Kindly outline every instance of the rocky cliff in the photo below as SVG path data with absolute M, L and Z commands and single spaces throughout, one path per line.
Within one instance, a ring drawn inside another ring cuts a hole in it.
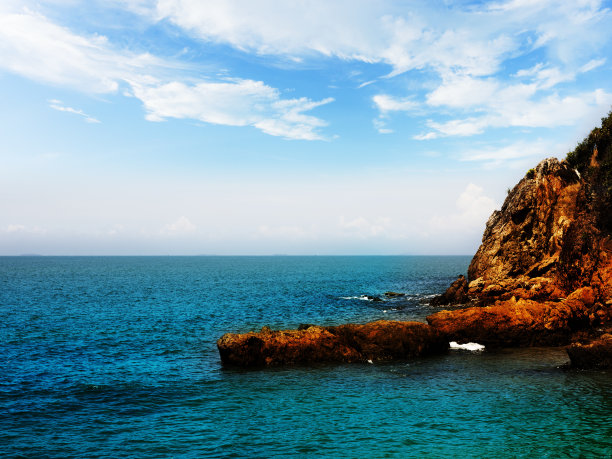
M 568 349 L 572 364 L 579 367 L 610 367 L 612 363 L 612 213 L 612 111 L 565 160 L 546 159 L 529 171 L 509 193 L 501 209 L 493 213 L 487 222 L 481 245 L 470 264 L 467 278 L 462 275 L 439 297 L 433 300 L 432 305 L 463 304 L 465 308 L 439 312 L 427 317 L 428 323 L 382 321 L 361 325 L 350 324 L 333 327 L 307 327 L 300 330 L 272 331 L 266 328 L 257 333 L 227 334 L 217 341 L 222 362 L 247 366 L 321 362 L 360 362 L 414 357 L 446 351 L 449 341 L 468 342 L 473 341 L 493 347 L 573 344 Z
M 471 306 L 464 309 L 440 312 L 428 317 L 430 325 L 456 340 L 476 340 L 484 344 L 500 346 L 566 344 L 573 340 L 601 334 L 609 325 L 612 315 L 612 112 L 602 122 L 602 128 L 596 128 L 563 162 L 553 158 L 542 161 L 535 169 L 531 169 L 509 193 L 501 209 L 493 213 L 487 222 L 481 245 L 470 264 L 467 278 L 461 276 L 435 303 L 440 304 L 459 303 Z

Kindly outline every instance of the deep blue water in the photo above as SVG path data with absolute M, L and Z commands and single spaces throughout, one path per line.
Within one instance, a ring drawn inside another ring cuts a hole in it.
M 477 352 L 451 351 L 448 355 L 412 361 L 369 365 L 335 365 L 251 370 L 222 368 L 214 342 L 225 332 L 244 332 L 267 324 L 273 328 L 294 328 L 301 323 L 333 324 L 380 319 L 422 320 L 435 309 L 426 304 L 430 295 L 440 292 L 469 265 L 469 257 L 0 257 L 0 457 L 575 457 L 612 457 L 612 372 L 569 371 L 561 367 L 568 360 L 563 348 L 545 348 Z M 362 295 L 381 295 L 388 290 L 408 293 L 407 299 L 375 303 L 358 299 Z

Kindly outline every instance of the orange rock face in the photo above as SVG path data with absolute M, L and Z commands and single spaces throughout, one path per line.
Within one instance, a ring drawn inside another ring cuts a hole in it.
M 273 331 L 265 327 L 261 331 L 242 334 L 225 334 L 216 342 L 223 363 L 247 367 L 252 366 L 267 366 L 322 362 L 361 362 L 412 358 L 425 355 L 444 352 L 448 347 L 448 343 L 442 335 L 424 323 L 391 321 L 377 321 L 361 325 L 353 324 L 325 327 L 312 326 L 302 330 Z
M 487 223 L 482 242 L 468 269 L 468 278 L 470 282 L 480 279 L 483 287 L 512 279 L 539 277 L 550 277 L 557 268 L 563 244 L 564 237 L 576 215 L 577 200 L 581 186 L 579 174 L 564 163 L 552 158 L 541 162 L 533 172 L 521 180 L 509 194 L 500 211 L 494 212 Z
M 587 287 L 575 292 L 565 300 L 540 302 L 522 298 L 499 301 L 490 306 L 469 308 L 453 311 L 442 311 L 426 318 L 431 326 L 447 336 L 449 340 L 461 342 L 475 341 L 486 346 L 527 346 L 568 344 L 575 332 L 590 325 L 590 316 L 594 307 L 594 295 L 591 288 Z
M 487 223 L 482 242 L 468 269 L 467 290 L 467 302 L 474 306 L 465 309 L 439 312 L 428 317 L 428 323 L 451 339 L 461 342 L 474 341 L 492 346 L 567 345 L 577 333 L 586 330 L 594 331 L 612 320 L 612 243 L 608 234 L 597 226 L 597 215 L 591 204 L 593 184 L 582 179 L 579 173 L 564 162 L 553 158 L 542 161 L 535 170 L 530 171 L 510 192 L 501 210 L 494 212 Z M 457 289 L 457 280 L 444 295 L 453 297 Z

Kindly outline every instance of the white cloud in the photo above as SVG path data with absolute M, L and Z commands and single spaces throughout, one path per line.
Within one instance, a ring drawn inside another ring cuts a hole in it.
M 408 111 L 416 109 L 419 105 L 415 102 L 407 98 L 398 99 L 388 95 L 384 94 L 380 94 L 373 97 L 373 101 L 381 113 L 386 114 L 387 112 L 398 111 Z
M 66 28 L 56 25 L 42 15 L 26 10 L 16 12 L 0 13 L 0 66 L 10 71 L 38 81 L 72 87 L 84 91 L 94 93 L 108 93 L 116 91 L 122 78 L 128 74 L 140 71 L 147 67 L 162 63 L 148 54 L 137 55 L 126 52 L 118 52 L 113 50 L 105 37 L 97 35 L 87 36 L 76 35 Z
M 382 37 L 372 40 L 371 29 L 372 19 L 380 17 L 386 11 L 381 5 L 361 0 L 342 0 L 333 2 L 315 1 L 299 3 L 286 3 L 267 0 L 255 2 L 242 1 L 158 0 L 155 19 L 166 19 L 204 40 L 230 44 L 239 49 L 264 54 L 298 56 L 316 53 L 326 56 L 335 56 L 348 59 L 377 60 L 376 49 L 385 44 Z
M 592 119 L 595 113 L 601 114 L 612 102 L 612 94 L 600 89 L 589 92 L 577 93 L 563 97 L 556 92 L 537 98 L 537 84 L 506 84 L 496 83 L 493 88 L 490 82 L 475 78 L 463 77 L 464 87 L 471 87 L 471 91 L 465 92 L 460 89 L 454 94 L 450 85 L 447 89 L 444 85 L 432 92 L 431 96 L 437 104 L 454 108 L 471 106 L 472 111 L 476 116 L 454 119 L 444 122 L 428 120 L 426 124 L 432 131 L 415 136 L 416 140 L 425 140 L 449 136 L 470 136 L 483 133 L 488 128 L 524 127 L 529 128 L 549 128 L 575 125 L 585 118 Z M 537 67 L 524 72 L 520 76 L 540 74 L 541 68 Z M 466 96 L 470 93 L 475 94 L 474 105 Z M 464 80 L 472 80 L 468 84 Z
M 569 146 L 549 141 L 539 140 L 535 141 L 519 141 L 503 146 L 487 146 L 480 149 L 473 149 L 465 151 L 458 157 L 462 161 L 476 161 L 483 162 L 488 166 L 498 166 L 512 161 L 521 160 L 537 161 L 542 158 L 553 155 L 554 152 L 565 151 L 569 148 Z
M 392 67 L 390 76 L 411 70 L 433 69 L 442 76 L 449 74 L 483 76 L 495 74 L 505 59 L 515 57 L 517 52 L 527 52 L 536 47 L 546 47 L 554 52 L 555 57 L 567 62 L 583 58 L 587 49 L 595 50 L 610 33 L 606 26 L 610 15 L 599 1 L 566 2 L 561 4 L 552 0 L 533 2 L 513 1 L 481 6 L 454 5 L 445 7 L 429 2 L 405 4 L 384 0 L 373 2 L 363 0 L 319 1 L 284 3 L 268 0 L 253 2 L 230 0 L 222 2 L 195 0 L 159 0 L 151 15 L 156 20 L 167 19 L 202 40 L 227 44 L 244 51 L 295 58 L 317 54 L 371 63 L 386 63 Z
M 393 130 L 386 127 L 386 123 L 383 119 L 379 118 L 376 118 L 372 120 L 372 121 L 375 128 L 380 134 L 389 134 L 394 132 Z
M 554 92 L 556 87 L 606 63 L 602 51 L 610 43 L 612 13 L 598 0 L 571 2 L 513 0 L 480 6 L 459 4 L 441 7 L 437 2 L 404 3 L 390 1 L 344 0 L 332 2 L 319 0 L 297 3 L 281 3 L 271 0 L 252 2 L 229 0 L 222 2 L 195 0 L 111 0 L 110 6 L 125 8 L 150 21 L 168 21 L 205 43 L 227 44 L 243 52 L 277 56 L 298 67 L 322 56 L 389 66 L 388 77 L 411 71 L 428 76 L 428 83 L 435 85 L 422 103 L 411 94 L 378 94 L 372 98 L 382 119 L 397 113 L 428 109 L 433 114 L 443 113 L 452 119 L 427 123 L 431 131 L 414 136 L 418 140 L 480 134 L 490 127 L 520 126 L 533 127 L 566 125 L 577 118 L 570 113 L 558 114 L 557 109 L 572 110 L 585 91 Z M 209 123 L 255 127 L 268 134 L 285 138 L 310 140 L 323 138 L 320 129 L 328 124 L 319 118 L 305 113 L 333 99 L 313 100 L 307 97 L 283 98 L 280 90 L 251 79 L 187 78 L 182 65 L 149 55 L 119 48 L 102 35 L 75 33 L 24 7 L 42 8 L 38 1 L 7 1 L 0 9 L 0 67 L 32 79 L 95 93 L 114 93 L 123 85 L 146 106 L 148 119 L 187 118 Z M 504 62 L 536 51 L 540 52 L 543 61 L 531 68 L 519 70 L 514 76 L 522 81 L 504 79 Z M 79 110 L 64 106 L 64 111 L 87 117 Z M 392 132 L 384 125 L 375 126 L 379 133 Z M 83 0 L 73 0 L 74 6 L 87 6 Z M 379 78 L 363 83 L 384 82 L 389 78 Z
M 538 89 L 549 89 L 561 83 L 575 80 L 575 73 L 570 71 L 566 72 L 562 72 L 558 67 L 547 67 L 540 63 L 531 68 L 521 70 L 515 75 L 518 77 L 530 77 L 530 80 L 536 85 Z
M 418 135 L 414 137 L 417 140 L 428 140 L 443 136 L 470 136 L 482 133 L 486 127 L 490 124 L 487 118 L 470 118 L 462 120 L 452 120 L 444 123 L 440 123 L 429 120 L 427 126 L 435 130 L 426 134 Z
M 443 106 L 464 108 L 485 105 L 494 97 L 499 88 L 499 83 L 492 78 L 484 79 L 476 78 L 465 76 L 457 76 L 455 75 L 448 78 L 437 88 L 427 95 L 427 103 L 432 106 Z
M 433 68 L 440 71 L 455 69 L 474 75 L 485 75 L 497 71 L 503 57 L 516 48 L 512 32 L 500 31 L 488 20 L 486 12 L 474 14 L 468 9 L 458 7 L 443 9 L 425 3 L 406 6 L 389 1 L 371 2 L 362 0 L 324 1 L 312 1 L 300 3 L 280 3 L 269 0 L 254 2 L 231 0 L 222 2 L 191 0 L 161 0 L 157 3 L 156 20 L 167 19 L 202 40 L 229 44 L 237 49 L 263 54 L 293 57 L 317 54 L 370 63 L 386 63 L 392 67 L 391 76 L 413 69 Z
M 8 224 L 5 230 L 7 233 L 11 233 L 20 232 L 26 231 L 26 227 L 24 225 L 16 224 Z
M 148 120 L 159 121 L 168 118 L 191 118 L 209 123 L 236 126 L 253 126 L 265 133 L 290 139 L 314 140 L 323 138 L 318 129 L 328 124 L 322 120 L 304 113 L 331 101 L 330 97 L 317 102 L 306 98 L 282 99 L 280 91 L 259 81 L 234 79 L 227 81 L 203 81 L 188 84 L 180 80 L 180 68 L 174 68 L 175 75 L 167 76 L 173 64 L 147 54 L 134 54 L 127 51 L 114 49 L 105 37 L 97 35 L 89 36 L 76 35 L 66 28 L 58 26 L 43 16 L 30 11 L 14 8 L 8 12 L 0 10 L 0 67 L 35 80 L 72 87 L 86 92 L 99 93 L 115 93 L 122 83 L 131 86 L 131 94 L 140 99 L 146 107 Z M 80 110 L 65 106 L 59 101 L 51 101 L 51 108 L 82 116 L 89 122 L 99 121 Z
M 386 122 L 385 120 L 390 112 L 411 111 L 416 110 L 419 106 L 419 104 L 408 98 L 395 98 L 386 94 L 379 94 L 372 97 L 372 99 L 379 112 L 379 117 L 372 120 L 373 124 L 378 133 L 383 134 L 389 134 L 395 132 L 391 129 L 386 127 Z
M 306 98 L 294 99 L 281 99 L 279 91 L 259 81 L 247 80 L 236 80 L 229 82 L 203 82 L 193 85 L 177 82 L 148 85 L 132 82 L 134 96 L 142 100 L 147 111 L 147 119 L 151 121 L 161 121 L 167 118 L 189 118 L 209 123 L 233 126 L 253 126 L 268 134 L 293 139 L 313 140 L 323 138 L 316 129 L 327 124 L 321 120 L 303 113 L 334 100 L 330 98 L 315 102 Z
M 430 223 L 433 232 L 443 232 L 450 228 L 454 231 L 461 232 L 469 232 L 482 227 L 483 228 L 488 218 L 497 206 L 494 200 L 484 194 L 484 189 L 470 182 L 456 200 L 456 212 L 448 215 L 438 216 L 433 217 Z
M 195 232 L 197 227 L 185 216 L 181 216 L 178 220 L 173 223 L 165 225 L 160 234 L 173 236 L 178 235 L 183 235 Z
M 600 58 L 602 59 L 594 59 L 590 61 L 581 67 L 579 70 L 580 73 L 585 73 L 595 69 L 605 64 L 606 60 L 605 58 Z
M 49 101 L 50 105 L 49 104 L 50 108 L 60 111 L 75 114 L 83 117 L 87 123 L 100 123 L 99 120 L 85 113 L 79 109 L 75 109 L 71 107 L 66 106 L 60 101 L 55 99 Z

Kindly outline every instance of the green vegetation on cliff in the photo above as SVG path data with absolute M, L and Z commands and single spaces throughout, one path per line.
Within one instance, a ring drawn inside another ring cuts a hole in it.
M 586 138 L 572 151 L 567 154 L 566 160 L 572 167 L 577 169 L 583 177 L 588 189 L 586 195 L 586 206 L 596 216 L 598 228 L 612 235 L 612 115 L 612 111 L 602 119 L 601 127 L 594 128 Z

